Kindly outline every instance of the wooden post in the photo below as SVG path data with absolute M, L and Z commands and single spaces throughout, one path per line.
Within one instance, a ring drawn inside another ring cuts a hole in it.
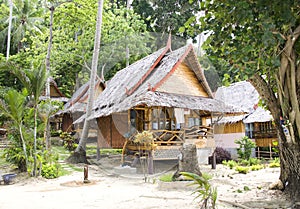
M 148 153 L 148 174 L 153 174 L 154 173 L 153 170 L 153 156 L 152 152 L 154 151 L 150 150 Z
M 259 160 L 260 158 L 260 147 L 257 147 L 257 152 Z
M 214 150 L 212 157 L 212 169 L 216 169 L 216 154 Z
M 271 160 L 272 158 L 272 147 L 270 143 L 269 145 L 270 157 Z
M 86 183 L 90 183 L 90 181 L 88 179 L 88 165 L 85 165 L 84 168 L 84 181 L 82 182 Z

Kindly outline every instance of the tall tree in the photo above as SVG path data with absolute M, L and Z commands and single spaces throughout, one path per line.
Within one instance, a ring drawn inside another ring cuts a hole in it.
M 281 168 L 280 180 L 282 181 L 285 191 L 295 200 L 300 200 L 300 191 L 298 187 L 300 183 L 300 111 L 300 38 L 300 2 L 292 0 L 280 1 L 282 0 L 275 0 L 270 3 L 262 0 L 256 1 L 242 0 L 238 1 L 232 0 L 215 0 L 209 1 L 201 2 L 201 9 L 206 12 L 200 19 L 202 30 L 211 33 L 206 43 L 206 52 L 217 68 L 228 71 L 227 77 L 230 81 L 249 79 L 257 90 L 271 112 L 278 130 L 280 152 Z
M 86 145 L 88 136 L 89 126 L 89 117 L 91 116 L 92 110 L 94 103 L 94 90 L 95 82 L 97 71 L 99 55 L 100 48 L 101 32 L 102 20 L 103 4 L 103 0 L 99 0 L 98 2 L 97 19 L 96 24 L 96 28 L 94 40 L 94 48 L 93 52 L 92 65 L 90 77 L 90 86 L 89 90 L 88 101 L 86 111 L 84 124 L 81 137 L 79 143 L 79 144 L 74 153 L 73 157 L 70 158 L 70 160 L 85 163 L 87 163 L 86 154 Z
M 8 30 L 7 41 L 7 45 L 6 60 L 10 59 L 9 58 L 10 50 L 11 32 L 12 18 L 13 7 L 13 4 L 12 0 L 9 0 L 9 17 Z
M 38 1 L 21 0 L 13 4 L 13 11 L 11 29 L 11 37 L 12 43 L 11 48 L 14 54 L 25 48 L 29 41 L 28 39 L 27 41 L 24 39 L 29 37 L 29 35 L 37 34 L 42 32 L 43 24 L 42 26 L 43 20 L 42 15 L 43 11 Z M 0 38 L 2 42 L 6 44 L 5 42 L 7 38 L 8 30 L 8 24 L 0 33 Z M 2 23 L 9 22 L 9 14 L 7 17 L 2 19 Z

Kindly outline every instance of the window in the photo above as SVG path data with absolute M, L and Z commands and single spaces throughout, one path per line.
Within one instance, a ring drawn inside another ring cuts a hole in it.
M 189 117 L 188 120 L 188 127 L 190 128 L 194 126 L 200 126 L 201 125 L 200 121 L 201 122 L 200 118 L 196 117 L 198 118 L 194 117 Z
M 174 112 L 172 108 L 167 108 L 163 107 L 161 108 L 156 108 L 152 110 L 152 129 L 155 130 L 174 130 L 175 128 L 175 119 Z

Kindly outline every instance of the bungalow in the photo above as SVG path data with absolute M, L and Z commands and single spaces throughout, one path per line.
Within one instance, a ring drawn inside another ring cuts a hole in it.
M 241 109 L 245 113 L 241 115 L 235 116 L 228 114 L 219 120 L 215 122 L 214 130 L 215 134 L 216 145 L 224 148 L 230 151 L 234 155 L 236 155 L 236 150 L 237 146 L 234 141 L 243 137 L 247 136 L 257 143 L 258 151 L 267 147 L 269 148 L 274 146 L 274 142 L 277 141 L 277 132 L 275 127 L 273 123 L 273 119 L 269 111 L 257 106 L 260 98 L 258 93 L 254 87 L 247 81 L 242 81 L 240 82 L 234 83 L 227 87 L 221 87 L 216 90 L 215 98 L 220 100 L 229 105 L 235 106 Z
M 62 122 L 61 123 L 61 130 L 64 132 L 72 132 L 77 133 L 77 137 L 79 138 L 83 125 L 83 123 L 79 123 L 73 124 L 74 120 L 75 121 L 83 115 L 86 111 L 86 105 L 88 98 L 90 85 L 89 82 L 87 82 L 79 88 L 67 102 L 64 106 L 63 110 L 62 110 L 55 114 L 56 117 L 61 118 Z M 102 82 L 101 79 L 97 79 L 95 83 L 95 97 L 97 97 L 103 91 L 105 87 L 105 83 Z M 89 136 L 93 136 L 96 137 L 97 135 L 97 128 L 96 121 L 90 123 L 92 127 L 90 131 Z
M 90 119 L 96 119 L 98 124 L 99 131 L 102 133 L 98 135 L 98 144 L 104 140 L 111 148 L 123 148 L 124 155 L 132 153 L 136 151 L 132 142 L 136 134 L 145 130 L 150 131 L 154 136 L 157 147 L 154 153 L 154 159 L 177 159 L 179 152 L 179 148 L 185 143 L 193 143 L 200 149 L 206 149 L 206 153 L 205 162 L 207 162 L 207 156 L 210 155 L 215 145 L 212 129 L 208 122 L 212 120 L 212 113 L 233 112 L 237 112 L 238 109 L 224 104 L 224 103 L 213 98 L 213 95 L 198 61 L 197 57 L 192 45 L 185 46 L 176 50 L 172 51 L 170 39 L 167 46 L 151 54 L 120 71 L 113 77 L 104 90 L 98 97 L 94 106 L 94 112 Z

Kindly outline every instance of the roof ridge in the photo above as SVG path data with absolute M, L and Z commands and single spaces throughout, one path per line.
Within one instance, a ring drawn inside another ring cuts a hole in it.
M 130 95 L 135 92 L 140 85 L 144 82 L 155 68 L 165 55 L 168 51 L 171 51 L 171 39 L 169 38 L 167 45 L 163 51 L 152 65 L 147 71 L 135 85 L 129 89 L 125 88 L 126 94 L 129 95 Z
M 166 76 L 164 76 L 161 80 L 157 82 L 155 86 L 151 88 L 152 91 L 156 91 L 156 89 L 164 83 L 175 71 L 178 66 L 179 65 L 181 64 L 191 50 L 192 49 L 192 45 L 190 45 L 192 44 L 188 45 L 187 50 L 186 48 L 184 52 L 181 56 L 177 61 L 170 71 L 168 72 Z

